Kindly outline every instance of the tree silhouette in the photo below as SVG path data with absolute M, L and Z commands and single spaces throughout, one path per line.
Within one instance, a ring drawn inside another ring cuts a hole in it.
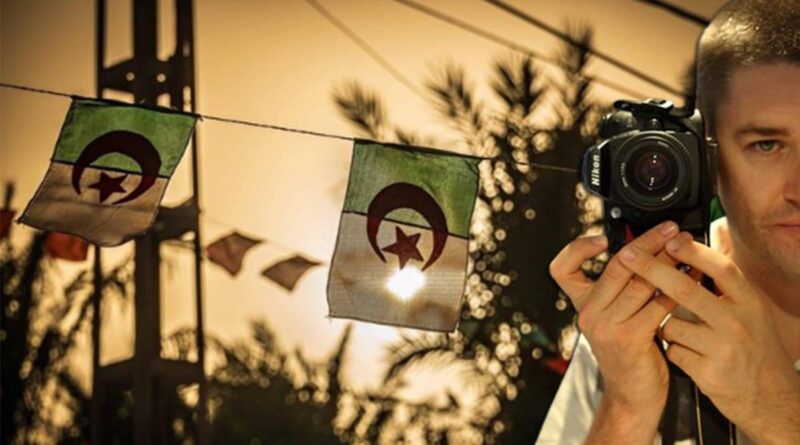
M 82 445 L 90 443 L 91 392 L 85 389 L 69 366 L 70 357 L 74 357 L 77 337 L 88 334 L 92 315 L 92 277 L 88 270 L 81 271 L 61 290 L 52 277 L 56 261 L 46 255 L 44 247 L 45 233 L 37 233 L 21 252 L 13 252 L 10 243 L 4 243 L 0 267 L 2 282 L 2 365 L 1 369 L 2 435 L 0 442 L 4 444 L 47 444 Z M 227 345 L 210 336 L 206 340 L 211 358 L 217 363 L 208 379 L 211 414 L 212 444 L 284 444 L 307 443 L 331 444 L 340 442 L 333 426 L 342 392 L 340 372 L 350 331 L 348 327 L 330 359 L 310 364 L 298 351 L 282 352 L 275 341 L 275 335 L 265 322 L 252 322 L 250 339 Z M 168 424 L 167 445 L 196 443 L 195 412 L 197 386 L 170 387 L 165 383 L 162 393 Z M 133 399 L 129 388 L 123 384 L 107 387 L 103 405 L 105 413 L 102 436 L 117 444 L 132 443 L 133 434 L 131 418 Z M 133 296 L 133 260 L 127 259 L 103 276 L 103 299 L 127 299 Z M 194 329 L 180 329 L 162 340 L 164 355 L 169 358 L 187 359 L 196 350 Z
M 560 372 L 572 348 L 574 311 L 548 274 L 549 263 L 560 249 L 579 234 L 599 230 L 600 206 L 596 198 L 589 197 L 580 185 L 578 175 L 552 166 L 576 169 L 585 148 L 595 140 L 599 117 L 608 109 L 590 99 L 591 78 L 586 72 L 593 35 L 588 25 L 567 25 L 566 30 L 581 46 L 564 43 L 556 54 L 564 69 L 559 78 L 548 77 L 531 58 L 507 56 L 494 63 L 491 87 L 503 109 L 490 111 L 478 101 L 463 69 L 450 64 L 426 84 L 436 109 L 445 122 L 458 131 L 471 153 L 494 158 L 481 164 L 481 187 L 471 230 L 468 282 L 458 332 L 452 335 L 427 335 L 405 339 L 390 349 L 391 365 L 384 379 L 388 389 L 417 363 L 427 362 L 435 366 L 468 362 L 473 378 L 485 382 L 484 403 L 498 407 L 483 418 L 473 418 L 467 423 L 481 433 L 476 443 L 528 443 L 535 440 L 561 378 Z M 365 137 L 411 144 L 433 140 L 391 126 L 379 96 L 352 82 L 334 92 L 334 100 L 343 116 Z M 379 444 L 382 434 L 380 426 L 399 406 L 383 406 L 382 416 L 370 420 L 375 432 L 366 440 Z M 601 271 L 603 257 L 585 265 L 589 274 Z M 448 409 L 463 412 L 456 402 Z M 446 437 L 455 430 L 446 429 L 439 437 Z M 429 443 L 447 443 L 445 438 Z
M 277 344 L 274 333 L 265 321 L 252 321 L 250 339 L 226 345 L 209 335 L 206 340 L 210 362 L 218 362 L 208 379 L 211 444 L 285 444 L 308 443 L 330 444 L 339 443 L 333 427 L 337 403 L 341 396 L 340 371 L 350 333 L 349 326 L 329 359 L 312 364 L 297 351 L 282 351 Z M 185 427 L 191 423 L 191 397 L 185 397 L 183 405 L 173 406 L 168 412 L 178 422 L 172 421 L 175 444 L 185 443 L 194 433 Z M 167 356 L 184 359 L 194 348 L 194 332 L 191 328 L 174 332 L 165 342 L 164 348 Z
M 3 357 L 0 372 L 2 423 L 0 431 L 2 444 L 23 444 L 46 443 L 81 444 L 89 442 L 89 397 L 69 367 L 69 355 L 73 351 L 79 334 L 86 331 L 92 316 L 91 293 L 93 285 L 89 271 L 82 271 L 62 289 L 54 288 L 51 276 L 55 261 L 46 255 L 43 244 L 47 233 L 37 233 L 21 252 L 15 252 L 7 242 L 0 260 L 0 281 L 2 285 L 2 336 L 0 340 Z M 132 261 L 124 261 L 103 277 L 104 298 L 116 297 L 124 299 L 130 296 Z M 65 408 L 67 413 L 56 414 L 56 407 Z M 63 290 L 63 299 L 57 296 Z

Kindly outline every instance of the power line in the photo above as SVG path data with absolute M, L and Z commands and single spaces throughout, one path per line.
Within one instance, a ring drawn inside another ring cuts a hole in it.
M 637 0 L 637 1 L 664 9 L 679 17 L 703 27 L 707 26 L 709 24 L 709 20 L 687 10 L 661 0 Z
M 602 85 L 636 99 L 646 99 L 648 95 L 638 92 L 623 85 L 603 78 L 598 76 L 588 76 L 572 72 L 570 68 L 560 61 L 490 32 L 429 7 L 416 2 L 412 0 L 391 0 L 393 1 L 468 32 L 500 45 L 504 46 L 516 52 L 539 60 L 575 76 L 580 79 L 588 82 L 590 81 Z
M 0 86 L 8 88 L 31 92 L 50 95 L 61 97 L 72 98 L 76 96 L 61 92 L 50 90 L 21 85 L 11 84 L 0 82 Z
M 306 0 L 306 2 L 316 10 L 321 15 L 356 44 L 387 71 L 397 80 L 421 98 L 425 100 L 425 94 L 409 79 L 397 69 L 377 51 L 372 47 L 352 30 L 315 0 Z
M 589 47 L 573 38 L 567 34 L 516 8 L 501 0 L 484 0 L 484 1 L 501 9 L 536 27 L 577 47 L 622 70 L 663 90 L 680 97 L 683 96 L 682 92 L 667 84 L 613 57 L 606 53 Z
M 381 55 L 378 51 L 373 48 L 362 38 L 354 31 L 345 25 L 342 21 L 338 19 L 315 0 L 305 0 L 325 18 L 335 26 L 362 49 L 385 69 L 394 77 L 422 99 L 427 100 L 423 92 L 410 79 L 405 76 Z M 501 115 L 492 111 L 486 111 L 489 117 L 499 120 L 504 119 Z
M 77 99 L 93 100 L 115 105 L 130 106 L 158 111 L 192 116 L 202 119 L 253 127 L 340 140 L 344 140 L 354 142 L 364 139 L 317 131 L 257 122 L 177 110 L 172 108 L 154 105 L 144 105 L 134 104 L 102 98 L 91 98 L 50 90 L 21 85 L 0 82 L 0 87 L 56 96 Z M 426 148 L 397 143 L 387 143 L 377 142 L 382 144 L 409 149 L 437 152 L 441 154 L 455 155 L 490 161 L 498 161 L 499 157 L 492 157 L 460 154 L 452 151 L 436 148 Z M 511 164 L 535 167 L 544 170 L 550 170 L 576 174 L 578 169 L 551 165 L 517 161 L 505 161 Z

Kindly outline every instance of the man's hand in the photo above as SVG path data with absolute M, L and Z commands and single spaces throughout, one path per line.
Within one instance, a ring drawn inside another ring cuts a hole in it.
M 666 244 L 667 253 L 673 258 L 703 272 L 714 280 L 719 296 L 707 290 L 695 280 L 653 256 L 652 251 L 629 245 L 617 255 L 629 269 L 696 314 L 702 321 L 697 323 L 671 318 L 664 325 L 661 336 L 670 343 L 667 358 L 685 371 L 724 415 L 758 443 L 800 443 L 800 381 L 793 367 L 793 363 L 775 330 L 763 296 L 747 282 L 743 274 L 728 257 L 694 241 L 687 232 Z
M 652 298 L 655 288 L 634 274 L 614 255 L 596 283 L 587 278 L 581 270 L 582 263 L 605 250 L 606 246 L 603 236 L 575 240 L 564 248 L 550 264 L 550 273 L 578 310 L 578 325 L 591 346 L 601 372 L 605 388 L 604 401 L 609 412 L 624 413 L 636 420 L 647 420 L 646 434 L 654 437 L 658 422 L 666 402 L 669 376 L 665 360 L 653 339 L 660 323 L 676 303 L 663 295 Z M 673 268 L 677 263 L 663 252 L 664 244 L 678 234 L 677 225 L 672 222 L 666 222 L 647 232 L 629 244 L 650 255 L 657 255 L 665 268 Z

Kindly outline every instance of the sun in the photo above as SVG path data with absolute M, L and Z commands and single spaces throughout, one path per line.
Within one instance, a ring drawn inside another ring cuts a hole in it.
M 408 301 L 425 285 L 425 276 L 419 269 L 413 266 L 408 266 L 398 270 L 388 279 L 386 286 L 393 294 L 397 298 L 402 301 Z

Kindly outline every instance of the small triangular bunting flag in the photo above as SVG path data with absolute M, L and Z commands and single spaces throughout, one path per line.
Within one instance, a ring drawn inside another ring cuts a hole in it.
M 206 248 L 207 258 L 212 262 L 223 268 L 232 276 L 236 276 L 240 271 L 242 267 L 244 257 L 249 250 L 264 241 L 243 235 L 235 231 L 227 235 L 210 244 Z
M 78 262 L 85 261 L 87 257 L 89 243 L 85 240 L 79 237 L 59 232 L 49 232 L 46 236 L 44 243 L 44 249 L 51 257 L 68 261 Z
M 316 261 L 307 259 L 299 255 L 295 255 L 294 257 L 281 261 L 263 270 L 262 275 L 286 289 L 292 291 L 303 274 L 311 268 L 322 263 Z

